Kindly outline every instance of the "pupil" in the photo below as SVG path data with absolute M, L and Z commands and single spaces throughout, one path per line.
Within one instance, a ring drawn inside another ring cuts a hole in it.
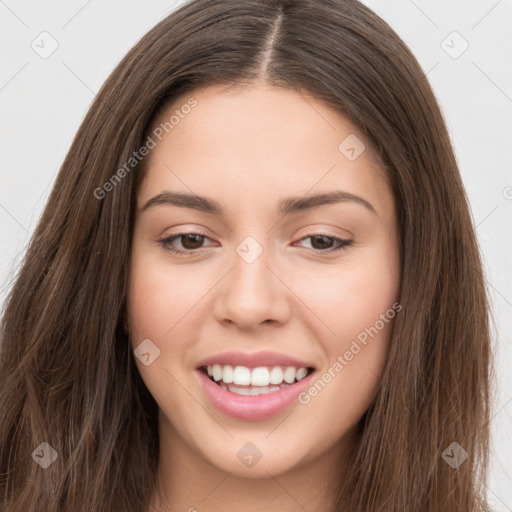
M 325 244 L 320 243 L 320 249 L 324 248 L 324 249 L 328 247 L 331 243 L 330 239 L 327 237 L 322 235 L 318 235 L 318 236 L 313 237 L 313 241 L 315 240 L 322 239 L 324 240 Z M 313 242 L 313 247 L 315 245 Z
M 201 235 L 193 234 L 189 234 L 184 237 L 184 241 L 187 243 L 183 243 L 184 247 L 190 249 L 195 249 L 201 247 L 201 241 L 202 237 Z M 188 243 L 192 238 L 192 247 L 189 246 Z M 197 246 L 194 246 L 194 242 L 193 238 L 195 237 L 196 238 L 196 242 Z M 198 239 L 200 240 L 198 242 L 197 238 Z

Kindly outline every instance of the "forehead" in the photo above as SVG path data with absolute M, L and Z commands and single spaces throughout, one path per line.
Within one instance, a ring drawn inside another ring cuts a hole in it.
M 373 150 L 354 125 L 323 102 L 305 93 L 260 84 L 242 88 L 217 85 L 197 89 L 179 96 L 158 115 L 153 124 L 151 132 L 160 127 L 161 137 L 149 157 L 144 181 L 140 191 L 141 201 L 163 189 L 178 189 L 203 195 L 218 196 L 228 201 L 230 191 L 236 190 L 237 197 L 306 194 L 310 191 L 316 193 L 331 189 L 347 188 L 354 193 L 368 193 L 375 196 L 387 186 L 387 178 Z M 362 154 L 354 160 L 346 157 L 347 144 Z
M 314 146 L 320 139 L 323 143 L 314 154 L 319 157 L 321 152 L 339 151 L 338 145 L 349 135 L 357 137 L 365 145 L 364 158 L 378 165 L 381 164 L 379 157 L 356 126 L 340 113 L 334 110 L 328 105 L 305 91 L 296 91 L 289 89 L 256 82 L 247 85 L 224 85 L 220 84 L 197 88 L 178 96 L 157 114 L 152 126 L 152 130 L 159 128 L 167 146 L 181 145 L 185 142 L 201 142 L 200 147 L 194 147 L 203 153 L 209 149 L 209 142 L 213 142 L 215 156 L 219 155 L 222 149 L 228 149 L 232 153 L 238 148 L 245 149 L 249 146 L 254 147 L 258 144 L 265 144 L 266 148 L 278 147 L 284 150 L 291 147 L 297 153 L 297 145 L 301 144 L 301 151 L 315 150 Z M 233 143 L 227 148 L 218 147 L 215 142 L 229 138 Z M 172 132 L 173 137 L 164 137 Z M 189 106 L 193 100 L 194 107 Z

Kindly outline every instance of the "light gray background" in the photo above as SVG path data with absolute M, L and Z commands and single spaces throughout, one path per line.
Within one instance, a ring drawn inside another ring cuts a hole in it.
M 512 0 L 384 0 L 364 0 L 367 4 L 389 23 L 407 43 L 427 73 L 445 115 L 469 198 L 484 259 L 488 285 L 493 301 L 496 329 L 495 342 L 497 379 L 493 429 L 493 457 L 488 492 L 489 501 L 498 512 L 512 511 L 512 356 L 511 341 L 512 323 L 511 220 L 512 206 L 511 139 L 512 123 Z M 55 0 L 43 2 L 32 0 L 0 0 L 1 45 L 0 106 L 0 153 L 2 157 L 0 199 L 0 305 L 4 301 L 10 282 L 44 206 L 64 156 L 95 94 L 114 67 L 139 38 L 181 3 L 158 0 L 143 1 Z M 39 45 L 40 52 L 51 48 L 52 38 L 59 44 L 57 50 L 45 60 L 30 45 Z M 45 30 L 52 36 L 39 36 Z M 469 48 L 459 56 L 467 43 Z

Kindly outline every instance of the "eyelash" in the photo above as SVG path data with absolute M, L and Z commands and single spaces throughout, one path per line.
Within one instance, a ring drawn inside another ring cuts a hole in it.
M 187 235 L 194 235 L 205 238 L 210 238 L 201 233 L 191 232 L 186 233 L 179 233 L 163 239 L 159 241 L 164 250 L 168 251 L 183 257 L 190 257 L 201 253 L 202 249 L 182 250 L 176 249 L 170 246 L 173 241 Z M 330 253 L 337 252 L 351 245 L 353 241 L 351 240 L 347 240 L 331 236 L 320 234 L 309 234 L 299 240 L 300 241 L 307 239 L 307 238 L 322 237 L 329 239 L 337 243 L 338 247 L 331 249 L 322 250 L 310 249 L 315 252 L 320 253 Z

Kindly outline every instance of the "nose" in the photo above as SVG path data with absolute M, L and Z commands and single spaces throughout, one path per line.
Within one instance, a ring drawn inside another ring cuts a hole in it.
M 270 324 L 281 325 L 287 322 L 290 314 L 290 294 L 292 294 L 278 268 L 272 262 L 266 249 L 253 261 L 244 259 L 237 252 L 233 258 L 232 268 L 218 286 L 214 310 L 215 318 L 221 323 L 228 325 L 235 324 L 241 329 L 250 330 L 255 328 L 261 324 Z

